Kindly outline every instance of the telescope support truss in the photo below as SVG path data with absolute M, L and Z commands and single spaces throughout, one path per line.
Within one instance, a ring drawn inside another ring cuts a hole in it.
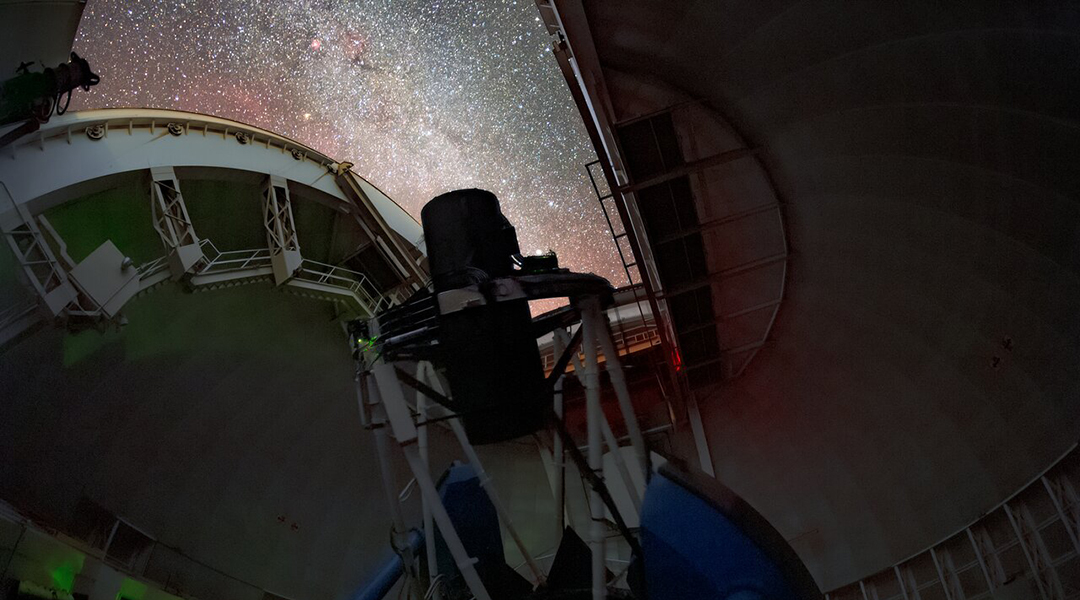
M 389 453 L 391 436 L 404 455 L 421 495 L 429 578 L 433 583 L 437 575 L 433 528 L 437 526 L 470 591 L 477 600 L 490 600 L 491 596 L 478 575 L 474 558 L 469 556 L 441 500 L 430 470 L 427 429 L 433 421 L 444 421 L 450 427 L 498 515 L 500 522 L 521 552 L 535 584 L 543 584 L 545 576 L 517 531 L 489 476 L 485 470 L 458 417 L 425 393 L 418 391 L 415 407 L 407 402 L 396 365 L 380 358 L 369 364 L 358 358 L 357 382 L 362 424 L 373 431 L 394 527 L 395 548 L 407 548 L 404 540 L 407 535 Z M 648 470 L 647 451 L 634 413 L 620 362 L 597 295 L 586 295 L 575 300 L 581 319 L 584 364 L 571 347 L 575 372 L 585 385 L 588 439 L 587 463 L 596 481 L 603 481 L 603 448 L 605 443 L 612 452 L 618 472 L 630 492 L 635 510 L 639 509 L 641 501 L 610 425 L 601 407 L 599 376 L 599 353 L 603 355 L 633 447 L 646 474 Z M 592 593 L 594 600 L 607 598 L 605 540 L 607 531 L 604 499 L 595 485 L 590 492 L 590 523 L 588 542 L 591 551 Z M 443 386 L 430 363 L 422 360 L 417 367 L 415 380 L 432 393 L 445 395 Z M 557 478 L 562 484 L 556 491 L 565 486 L 565 461 L 561 436 L 554 435 Z M 418 573 L 414 557 L 406 556 L 405 573 L 414 580 Z M 561 532 L 566 519 L 563 504 L 557 496 L 557 525 Z M 558 346 L 565 350 L 570 343 L 566 331 L 558 330 L 556 336 Z M 557 419 L 563 418 L 561 397 L 557 393 L 554 408 Z M 553 387 L 560 390 L 561 380 Z

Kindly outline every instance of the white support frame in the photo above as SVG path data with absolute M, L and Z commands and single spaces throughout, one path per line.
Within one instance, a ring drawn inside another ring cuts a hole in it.
M 900 592 L 884 600 L 918 600 L 918 584 L 911 576 L 910 562 L 918 557 L 932 561 L 937 571 L 937 580 L 943 583 L 945 593 L 950 600 L 973 598 L 980 600 L 996 595 L 1012 581 L 1015 575 L 1034 582 L 1041 600 L 1076 600 L 1078 589 L 1065 587 L 1066 577 L 1080 565 L 1080 547 L 1073 535 L 1080 530 L 1080 502 L 1070 476 L 1080 464 L 1080 444 L 1073 444 L 1037 475 L 996 506 L 980 515 L 965 527 L 887 568 L 900 585 Z M 1024 556 L 1026 567 L 1021 573 L 1006 573 L 1001 556 L 1006 551 L 1018 548 Z M 1060 522 L 1070 540 L 1066 548 L 1047 544 L 1041 532 Z M 1053 503 L 1053 510 L 1036 521 L 1027 503 L 1042 495 L 1047 493 Z M 965 536 L 973 552 L 972 558 L 963 564 L 955 564 L 952 555 Z M 880 571 L 830 591 L 834 598 L 864 582 L 868 585 L 874 578 L 885 575 L 885 571 Z M 1009 535 L 1002 534 L 996 539 L 990 535 L 990 529 L 996 530 L 998 517 L 1008 524 Z M 980 571 L 986 587 L 973 588 L 969 578 L 975 575 L 974 570 Z M 924 588 L 932 583 L 922 582 Z
M 196 269 L 203 259 L 203 254 L 200 242 L 190 218 L 178 179 L 172 167 L 152 167 L 151 172 L 151 210 L 154 228 L 157 232 L 167 253 L 169 268 L 173 279 L 177 280 Z
M 1053 477 L 1041 477 L 1042 482 L 1055 507 L 1055 509 L 1073 544 L 1074 549 L 1080 556 L 1080 498 L 1069 479 L 1063 475 L 1058 475 Z
M 1005 581 L 1004 569 L 997 552 L 988 533 L 982 526 L 977 526 L 975 532 L 970 527 L 965 530 L 988 587 L 988 591 L 992 592 L 1002 586 Z
M 1055 569 L 1037 526 L 1028 508 L 1022 503 L 1018 503 L 1015 509 L 1007 503 L 1002 506 L 1012 527 L 1031 570 L 1031 573 L 1044 600 L 1064 600 L 1064 593 Z
M 641 504 L 641 494 L 631 476 L 617 439 L 605 414 L 601 410 L 600 419 L 604 443 L 608 448 L 615 466 L 623 481 L 635 510 L 640 516 Z M 554 339 L 558 340 L 557 351 L 560 356 L 571 340 L 566 330 L 558 329 L 554 332 Z M 584 374 L 585 370 L 581 363 L 578 353 L 574 352 L 571 356 L 571 363 L 580 382 L 585 385 Z M 621 374 L 621 366 L 614 362 L 614 366 Z M 612 363 L 605 361 L 610 371 L 613 367 Z M 561 440 L 556 436 L 558 447 L 562 447 Z M 562 468 L 565 473 L 565 459 L 562 464 Z M 642 463 L 642 469 L 646 468 Z M 563 409 L 560 404 L 559 410 Z M 642 481 L 647 481 L 647 477 Z
M 374 433 L 381 477 L 391 515 L 392 527 L 392 542 L 396 551 L 402 556 L 404 572 L 410 576 L 406 585 L 415 585 L 415 565 L 409 552 L 399 550 L 407 547 L 408 534 L 398 497 L 395 491 L 397 487 L 396 478 L 390 461 L 388 428 L 390 424 L 385 405 L 381 400 L 382 392 L 376 380 L 365 373 L 358 375 L 360 391 L 365 395 L 361 400 L 361 421 L 370 423 Z M 424 590 L 416 589 L 422 595 Z
M 595 322 L 595 340 L 604 356 L 606 368 L 620 408 L 631 444 L 639 461 L 639 467 L 642 471 L 642 480 L 647 482 L 649 477 L 648 473 L 649 457 L 642 433 L 633 407 L 625 377 L 608 322 L 598 303 L 589 307 Z M 606 427 L 613 441 L 614 435 L 610 433 L 610 426 L 601 411 L 602 425 Z M 634 492 L 630 496 L 635 499 L 635 507 L 640 513 L 640 500 Z M 586 319 L 582 310 L 583 327 Z M 583 336 L 583 343 L 587 343 L 588 338 Z M 627 482 L 632 486 L 632 480 Z
M 0 215 L 0 228 L 24 274 L 27 282 L 33 289 L 52 317 L 60 316 L 71 303 L 75 301 L 79 291 L 69 279 L 66 271 L 52 251 L 35 221 L 24 206 L 16 203 L 4 186 L 0 192 L 12 207 L 13 212 Z
M 438 572 L 436 545 L 434 535 L 434 519 L 431 507 L 427 498 L 422 496 L 422 516 L 429 581 L 434 582 Z M 429 416 L 427 408 L 427 396 L 418 392 L 416 400 L 416 406 L 419 419 L 418 428 L 418 446 L 425 473 L 430 477 L 430 458 L 427 420 Z M 439 382 L 431 364 L 426 361 L 422 361 L 417 364 L 416 379 L 429 385 Z M 432 389 L 441 390 L 441 387 Z
M 383 362 L 371 367 L 374 378 L 370 400 L 377 439 L 385 440 L 389 427 L 405 456 L 421 492 L 423 501 L 429 506 L 434 520 L 455 562 L 471 592 L 479 600 L 492 600 L 475 569 L 475 559 L 469 556 L 442 502 L 427 466 L 420 455 L 418 446 L 419 434 L 407 404 L 393 365 Z M 380 462 L 384 465 L 384 486 L 394 512 L 395 530 L 404 528 L 395 492 L 397 488 L 390 471 L 388 445 L 384 442 L 379 447 Z
M 541 583 L 545 580 L 543 573 L 528 550 L 516 529 L 510 516 L 484 468 L 480 459 L 468 438 L 459 418 L 451 417 L 447 421 L 464 452 L 468 463 L 472 466 L 481 486 L 491 501 L 503 526 L 504 526 L 522 555 L 533 576 L 534 583 Z M 418 368 L 418 375 L 422 374 L 420 367 L 427 366 L 422 370 L 424 378 L 417 378 L 440 394 L 446 395 L 442 385 L 431 364 L 424 362 Z M 426 424 L 419 424 L 418 435 L 423 448 L 426 444 Z M 417 403 L 426 400 L 424 394 L 417 392 Z M 443 416 L 450 416 L 441 406 L 432 405 L 439 412 L 447 413 Z M 422 415 L 427 413 L 426 402 L 425 411 Z
M 275 284 L 280 285 L 292 278 L 300 268 L 303 260 L 300 253 L 300 248 L 291 206 L 291 199 L 286 179 L 275 175 L 270 175 L 262 188 L 264 227 L 272 262 Z
M 358 363 L 357 385 L 362 394 L 366 389 L 367 399 L 360 402 L 362 415 L 370 410 L 370 423 L 375 432 L 384 485 L 392 511 L 395 532 L 404 532 L 404 527 L 388 456 L 388 430 L 405 455 L 422 497 L 425 537 L 433 538 L 432 520 L 442 534 L 449 550 L 469 589 L 477 600 L 491 600 L 475 569 L 475 559 L 469 557 L 440 498 L 430 472 L 426 429 L 433 413 L 448 423 L 495 509 L 501 522 L 517 546 L 533 574 L 535 583 L 543 583 L 544 575 L 521 539 L 458 418 L 439 405 L 428 403 L 423 393 L 417 393 L 417 409 L 420 419 L 418 424 L 406 400 L 394 364 L 379 362 L 367 368 Z M 587 400 L 588 427 L 588 466 L 602 482 L 603 478 L 602 448 L 605 436 L 617 459 L 621 458 L 615 438 L 603 415 L 600 403 L 598 351 L 606 347 L 614 350 L 610 332 L 604 325 L 598 297 L 588 296 L 578 300 L 585 360 L 577 370 L 585 384 Z M 594 600 L 604 600 L 607 596 L 605 540 L 606 536 L 605 506 L 599 490 L 594 487 L 590 493 L 591 524 L 588 541 L 591 552 L 592 596 Z M 439 394 L 445 395 L 441 382 L 429 364 L 422 363 L 417 366 L 417 379 Z M 631 412 L 624 414 L 632 441 L 645 447 L 628 395 L 620 407 L 630 407 Z M 622 370 L 616 356 L 608 355 L 608 370 Z M 434 563 L 432 546 L 427 547 L 429 564 Z M 624 464 L 624 476 L 631 481 Z M 429 575 L 434 579 L 435 571 L 429 569 Z M 613 375 L 612 380 L 626 381 Z
M 581 318 L 583 352 L 585 357 L 583 376 L 586 398 L 588 452 L 587 457 L 588 467 L 598 479 L 603 477 L 602 448 L 601 444 L 603 411 L 601 406 L 596 339 L 598 335 L 597 326 L 600 311 L 598 299 L 593 296 L 580 300 L 578 306 Z M 589 495 L 589 500 L 591 523 L 588 542 L 591 552 L 592 594 L 593 600 L 602 600 L 606 599 L 604 508 L 601 495 L 598 489 L 591 487 Z
M 552 444 L 553 449 L 552 453 L 554 466 L 553 493 L 556 505 L 556 523 L 558 536 L 562 536 L 566 526 L 566 463 L 565 450 L 561 436 L 555 434 Z M 564 381 L 565 374 L 560 374 L 553 387 L 553 407 L 556 419 L 563 421 L 564 417 Z M 567 344 L 565 330 L 559 328 L 554 332 L 552 341 L 555 360 L 565 352 Z M 577 359 L 576 351 L 572 358 Z M 576 366 L 574 372 L 579 372 Z

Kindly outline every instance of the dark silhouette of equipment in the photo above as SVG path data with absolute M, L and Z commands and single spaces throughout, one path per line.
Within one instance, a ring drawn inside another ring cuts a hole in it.
M 70 62 L 61 64 L 54 68 L 46 68 L 39 73 L 28 70 L 32 63 L 22 63 L 15 77 L 4 82 L 0 88 L 0 126 L 25 120 L 23 125 L 0 139 L 0 147 L 27 133 L 37 130 L 41 123 L 47 122 L 53 113 L 64 114 L 70 103 L 72 91 L 78 87 L 86 91 L 100 82 L 99 76 L 92 71 L 88 62 L 72 51 Z
M 438 357 L 450 386 L 455 409 L 462 417 L 469 439 L 476 445 L 511 439 L 534 432 L 542 426 L 550 401 L 527 299 L 516 300 L 467 304 L 450 311 L 443 307 L 438 316 Z M 483 190 L 470 189 L 450 192 L 437 197 L 426 204 L 421 213 L 435 295 L 475 286 L 482 295 L 494 296 L 493 280 L 515 275 L 515 256 L 520 254 L 515 230 L 502 213 L 496 195 Z
M 430 597 L 436 589 L 449 600 L 478 597 L 508 600 L 567 600 L 599 597 L 660 600 L 820 600 L 821 592 L 786 540 L 732 491 L 700 473 L 668 464 L 654 472 L 643 439 L 640 463 L 646 480 L 638 531 L 630 530 L 603 478 L 599 421 L 589 421 L 588 457 L 583 452 L 552 402 L 553 388 L 580 344 L 585 350 L 587 413 L 601 413 L 597 352 L 602 349 L 614 383 L 623 381 L 620 365 L 602 311 L 616 302 L 607 279 L 560 269 L 554 254 L 521 257 L 515 233 L 492 193 L 471 188 L 443 194 L 424 206 L 422 218 L 432 282 L 405 302 L 349 326 L 365 405 L 383 408 L 383 417 L 371 420 L 378 436 L 387 424 L 398 439 L 435 520 L 442 518 L 427 555 L 432 578 L 426 582 L 413 575 Z M 525 557 L 528 553 L 505 513 L 471 445 L 508 440 L 537 431 L 549 423 L 562 449 L 590 488 L 590 545 L 567 527 L 548 573 L 526 558 L 534 579 L 525 580 L 506 563 L 500 529 L 504 523 Z M 454 417 L 462 419 L 465 435 L 450 421 L 473 465 L 454 464 L 438 485 L 432 481 L 417 427 Z M 613 583 L 620 578 L 604 565 L 606 529 L 601 523 L 610 519 L 632 555 L 625 571 L 626 590 Z M 536 338 L 580 320 L 581 324 L 545 379 Z M 450 417 L 425 412 L 418 397 L 416 415 L 396 386 L 408 387 L 448 409 Z M 528 301 L 568 297 L 570 305 L 531 320 Z M 449 398 L 426 367 L 410 374 L 416 361 L 430 361 L 450 384 Z M 384 594 L 391 582 L 381 570 L 367 589 Z M 638 426 L 628 397 L 621 408 L 631 431 Z M 402 568 L 395 563 L 385 572 L 397 577 Z M 397 487 L 391 483 L 386 486 L 392 497 Z

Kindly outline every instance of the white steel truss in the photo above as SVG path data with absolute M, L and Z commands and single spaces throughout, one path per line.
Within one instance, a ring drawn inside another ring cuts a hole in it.
M 1051 558 L 1040 533 L 1039 529 L 1026 505 L 1020 502 L 1014 510 L 1007 502 L 1003 508 L 1016 535 L 1030 568 L 1035 582 L 1044 600 L 1065 600 L 1064 592 Z
M 921 596 L 919 591 L 919 587 L 912 571 L 909 567 L 905 566 L 901 568 L 896 568 L 896 575 L 904 594 L 905 600 L 921 600 Z
M 984 576 L 988 590 L 992 592 L 1005 584 L 1006 576 L 1001 560 L 991 538 L 985 528 L 980 525 L 965 530 Z
M 1080 600 L 1080 588 L 1071 585 L 1072 576 L 1080 566 L 1080 501 L 1073 479 L 1080 470 L 1080 444 L 1075 444 L 1041 473 L 1007 499 L 959 531 L 882 571 L 829 591 L 825 598 L 860 598 L 864 600 L 921 600 L 921 594 L 940 585 L 946 600 L 992 600 L 1002 594 L 1029 594 L 1041 600 Z M 873 584 L 883 577 L 894 578 L 899 587 L 889 596 L 881 595 Z M 1006 569 L 1007 557 L 1018 553 L 1023 555 L 1023 570 Z M 1053 508 L 1036 514 L 1032 507 L 1043 504 L 1048 494 Z M 932 572 L 919 567 L 919 563 L 934 565 Z M 1067 541 L 1059 533 L 1067 534 Z
M 1064 526 L 1077 553 L 1080 554 L 1080 498 L 1069 479 L 1061 474 L 1053 477 L 1042 477 L 1041 480 L 1054 505 L 1058 515 Z
M 59 316 L 70 303 L 76 299 L 78 291 L 69 280 L 66 271 L 57 259 L 34 220 L 30 216 L 25 207 L 14 202 L 4 187 L 0 193 L 8 202 L 4 203 L 13 208 L 11 212 L 5 213 L 0 220 L 0 228 L 24 274 L 27 283 L 32 287 L 51 316 Z
M 434 411 L 439 415 L 436 419 L 447 421 L 499 517 L 499 521 L 518 547 L 537 584 L 543 583 L 543 573 L 523 543 L 457 417 L 437 404 L 428 404 L 425 392 L 418 394 L 416 409 L 421 421 L 417 422 L 412 409 L 405 399 L 395 365 L 377 357 L 371 365 L 359 358 L 357 384 L 361 410 L 361 422 L 374 431 L 383 481 L 391 508 L 394 534 L 400 536 L 405 531 L 388 454 L 390 433 L 399 446 L 407 461 L 424 504 L 425 537 L 432 536 L 432 523 L 437 526 L 470 591 L 477 600 L 487 600 L 491 597 L 477 574 L 473 559 L 467 553 L 440 498 L 427 461 L 428 446 L 425 431 Z M 605 359 L 609 372 L 620 369 L 609 332 L 605 326 L 596 295 L 576 299 L 581 316 L 583 362 L 579 362 L 576 369 L 586 390 L 588 442 L 587 467 L 603 482 L 602 448 L 606 421 L 600 403 L 598 352 L 611 352 Z M 607 597 L 605 504 L 595 486 L 589 493 L 591 525 L 588 540 L 591 556 L 592 599 L 601 600 Z M 442 387 L 430 366 L 419 365 L 418 380 L 435 393 L 443 394 Z M 639 433 L 631 444 L 635 449 L 644 445 Z M 640 432 L 638 423 L 626 426 L 629 432 Z M 631 413 L 622 415 L 628 423 L 637 417 Z M 612 442 L 612 450 L 618 452 L 618 446 Z M 612 377 L 613 381 L 625 381 L 620 377 Z
M 270 251 L 275 284 L 280 285 L 293 277 L 301 266 L 302 261 L 287 182 L 279 176 L 271 175 L 264 185 L 262 191 L 264 224 L 268 247 Z
M 151 188 L 151 205 L 154 228 L 159 235 L 166 250 L 173 279 L 178 279 L 192 271 L 203 258 L 198 237 L 193 226 L 174 170 L 170 167 L 155 167 L 151 169 L 152 178 Z
M 941 584 L 945 592 L 947 600 L 966 600 L 964 591 L 958 578 L 955 566 L 950 553 L 943 548 L 939 550 L 931 548 L 930 553 L 936 569 Z

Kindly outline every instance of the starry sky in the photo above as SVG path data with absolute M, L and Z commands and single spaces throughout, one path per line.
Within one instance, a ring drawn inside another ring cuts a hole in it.
M 550 47 L 551 43 L 532 0 L 479 1 L 359 0 L 88 0 L 74 48 L 102 76 L 100 85 L 73 98 L 73 108 L 150 107 L 198 112 L 237 120 L 291 137 L 333 157 L 355 163 L 354 171 L 375 183 L 418 219 L 422 205 L 437 194 L 457 188 L 479 187 L 494 191 L 517 230 L 523 252 L 554 249 L 563 266 L 608 277 L 616 285 L 626 284 L 613 243 L 583 165 L 596 158 Z

